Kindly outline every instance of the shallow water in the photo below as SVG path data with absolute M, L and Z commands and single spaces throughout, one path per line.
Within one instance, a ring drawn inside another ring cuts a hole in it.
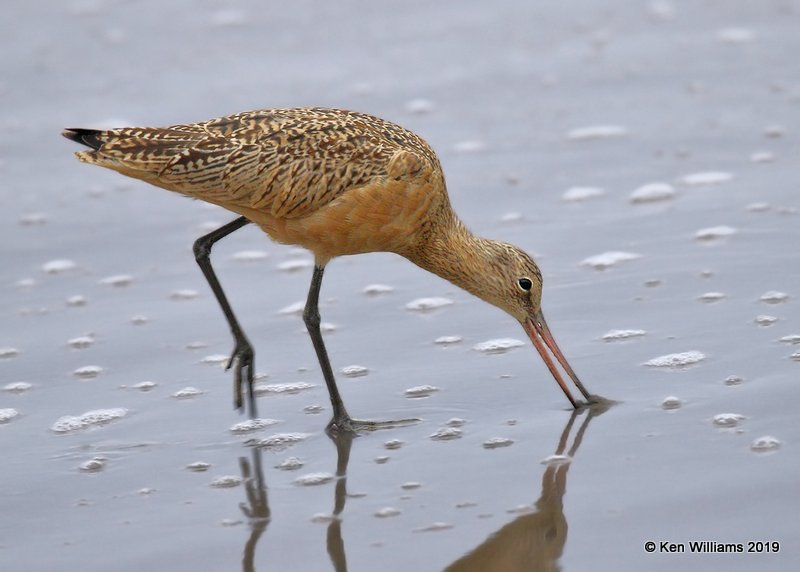
M 215 4 L 79 1 L 8 4 L 2 24 L 0 99 L 0 242 L 3 255 L 0 344 L 0 570 L 179 570 L 475 570 L 560 569 L 567 570 L 790 570 L 797 559 L 798 371 L 800 229 L 797 54 L 800 2 L 788 0 L 758 2 L 654 2 L 486 3 L 337 3 L 336 9 L 305 1 L 271 12 L 254 1 Z M 368 419 L 422 418 L 418 424 L 334 442 L 322 432 L 330 413 L 325 387 L 299 313 L 310 276 L 306 255 L 246 227 L 214 248 L 215 267 L 256 349 L 261 423 L 247 424 L 231 407 L 231 376 L 221 368 L 232 346 L 224 319 L 192 258 L 192 240 L 233 215 L 74 161 L 74 145 L 58 136 L 61 127 L 104 124 L 170 124 L 261 106 L 326 105 L 359 109 L 397 121 L 426 137 L 441 155 L 454 207 L 476 232 L 516 243 L 536 255 L 545 275 L 544 309 L 558 342 L 591 391 L 621 402 L 608 409 L 573 413 L 532 347 L 507 343 L 525 336 L 512 319 L 394 255 L 376 254 L 335 260 L 326 274 L 320 306 L 334 369 L 360 373 L 338 379 L 350 413 Z M 779 542 L 779 553 L 690 553 L 690 541 L 743 542 Z M 662 542 L 683 543 L 686 553 L 668 553 Z

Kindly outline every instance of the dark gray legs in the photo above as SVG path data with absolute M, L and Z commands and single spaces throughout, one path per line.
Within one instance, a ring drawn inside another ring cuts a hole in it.
M 320 327 L 321 320 L 318 307 L 320 288 L 325 267 L 315 266 L 303 316 L 306 326 L 313 343 L 328 390 L 333 410 L 333 417 L 328 426 L 329 431 L 353 431 L 352 422 L 345 408 L 337 387 L 321 332 Z
M 236 408 L 241 410 L 243 406 L 243 384 L 246 380 L 248 387 L 248 407 L 251 418 L 257 417 L 257 411 L 254 393 L 254 352 L 237 319 L 228 301 L 212 267 L 209 256 L 214 243 L 251 222 L 244 217 L 239 217 L 233 221 L 197 239 L 194 244 L 194 252 L 196 260 L 208 282 L 229 324 L 235 342 L 235 346 L 226 369 L 234 368 L 234 403 Z

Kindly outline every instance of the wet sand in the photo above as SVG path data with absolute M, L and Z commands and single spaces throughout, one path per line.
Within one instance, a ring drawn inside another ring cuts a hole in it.
M 790 570 L 798 554 L 796 384 L 800 367 L 798 150 L 800 3 L 788 0 L 760 2 L 576 2 L 536 7 L 522 2 L 490 8 L 482 3 L 337 3 L 336 8 L 301 1 L 279 11 L 251 1 L 215 4 L 79 1 L 8 4 L 2 24 L 0 95 L 0 242 L 3 254 L 0 343 L 0 570 L 374 570 Z M 377 254 L 335 260 L 327 271 L 320 307 L 334 369 L 362 366 L 337 377 L 351 414 L 370 419 L 422 418 L 416 425 L 334 442 L 322 432 L 331 410 L 302 318 L 289 307 L 304 299 L 310 277 L 309 254 L 275 243 L 248 227 L 214 247 L 214 265 L 253 343 L 263 391 L 258 400 L 263 427 L 241 434 L 232 404 L 231 378 L 219 362 L 232 348 L 225 321 L 192 257 L 192 240 L 233 215 L 76 162 L 74 145 L 58 136 L 62 127 L 190 122 L 254 107 L 332 105 L 373 113 L 418 131 L 440 153 L 454 207 L 475 232 L 516 243 L 536 255 L 545 276 L 544 308 L 555 337 L 590 391 L 621 402 L 608 409 L 573 413 L 530 344 L 500 343 L 495 353 L 474 349 L 486 341 L 527 339 L 514 320 L 396 256 Z M 692 541 L 742 544 L 745 553 L 691 552 Z M 453 301 L 425 312 L 406 307 L 423 297 Z M 778 553 L 747 553 L 748 541 L 779 543 Z

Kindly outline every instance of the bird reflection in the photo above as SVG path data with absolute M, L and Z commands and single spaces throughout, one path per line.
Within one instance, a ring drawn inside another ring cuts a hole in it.
M 563 510 L 563 501 L 570 462 L 575 456 L 592 419 L 610 408 L 607 403 L 573 411 L 561 435 L 554 454 L 565 457 L 549 463 L 543 472 L 540 496 L 529 512 L 522 514 L 495 532 L 481 544 L 446 568 L 445 572 L 477 572 L 560 571 L 559 561 L 566 543 L 568 527 Z M 251 460 L 241 456 L 240 466 L 246 489 L 247 502 L 240 503 L 240 508 L 249 521 L 251 532 L 244 549 L 242 567 L 244 572 L 254 572 L 254 558 L 256 546 L 270 521 L 270 515 L 260 449 L 253 446 Z M 334 491 L 333 510 L 326 534 L 326 547 L 333 569 L 337 572 L 347 572 L 347 561 L 340 516 L 344 510 L 347 498 L 347 471 L 354 435 L 350 433 L 328 434 L 336 447 L 337 455 L 336 483 Z M 582 415 L 584 416 L 577 429 L 575 427 Z
M 555 454 L 568 457 L 562 461 L 549 463 L 542 476 L 542 491 L 531 512 L 521 515 L 491 535 L 486 541 L 446 568 L 444 572 L 477 572 L 556 571 L 561 570 L 558 562 L 566 542 L 568 526 L 563 510 L 563 501 L 570 461 L 575 455 L 592 418 L 604 413 L 610 406 L 597 404 L 585 410 L 574 410 L 561 435 Z M 567 450 L 570 435 L 577 420 L 585 412 L 586 416 L 575 434 L 571 447 Z
M 248 502 L 241 502 L 239 507 L 248 520 L 251 532 L 244 549 L 242 560 L 242 568 L 244 572 L 255 572 L 254 559 L 256 546 L 270 521 L 270 511 L 268 501 L 266 483 L 264 478 L 261 451 L 258 447 L 252 447 L 251 452 L 252 463 L 245 457 L 239 457 L 240 468 Z

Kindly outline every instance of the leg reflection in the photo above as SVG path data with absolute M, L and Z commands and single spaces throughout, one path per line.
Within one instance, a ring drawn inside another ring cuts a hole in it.
M 337 462 L 335 495 L 334 500 L 333 518 L 328 526 L 326 542 L 329 556 L 336 572 L 346 572 L 347 568 L 345 548 L 341 532 L 341 520 L 339 516 L 344 509 L 347 497 L 346 476 L 354 434 L 350 432 L 330 433 L 327 434 L 337 447 Z
M 251 447 L 251 462 L 245 457 L 240 457 L 239 462 L 246 493 L 247 502 L 243 502 L 239 505 L 242 512 L 248 519 L 250 527 L 250 535 L 245 545 L 242 560 L 242 568 L 244 572 L 255 572 L 254 561 L 256 545 L 269 524 L 270 518 L 270 511 L 268 502 L 266 482 L 264 478 L 261 452 L 258 447 Z

